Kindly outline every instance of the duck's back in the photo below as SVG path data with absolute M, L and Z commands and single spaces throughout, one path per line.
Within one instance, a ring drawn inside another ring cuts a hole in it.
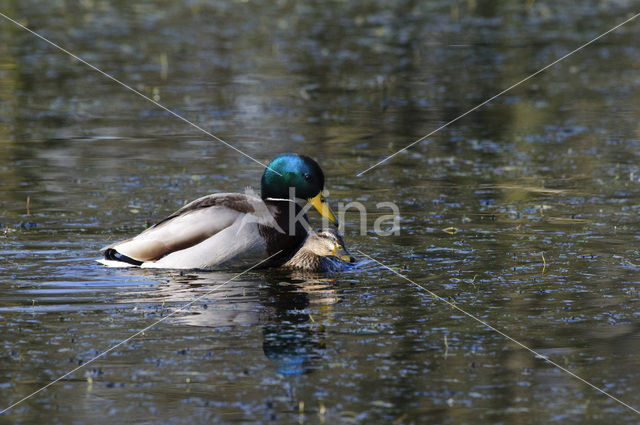
M 301 209 L 289 201 L 266 201 L 250 195 L 221 193 L 205 196 L 190 203 L 132 239 L 113 244 L 103 249 L 106 259 L 125 259 L 124 263 L 139 264 L 144 268 L 207 269 L 243 268 L 252 266 L 276 254 L 273 258 L 261 266 L 280 265 L 292 256 L 307 235 L 301 223 L 290 223 L 289 217 L 292 211 L 297 214 Z

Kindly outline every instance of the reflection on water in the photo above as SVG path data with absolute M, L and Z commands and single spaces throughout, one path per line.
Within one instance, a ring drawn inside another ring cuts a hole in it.
M 179 310 L 179 315 L 171 320 L 177 324 L 213 328 L 226 328 L 236 326 L 260 327 L 263 331 L 263 349 L 265 356 L 276 363 L 278 372 L 284 375 L 293 375 L 311 371 L 317 364 L 317 359 L 321 357 L 326 336 L 320 315 L 318 323 L 309 313 L 309 306 L 322 306 L 323 314 L 340 300 L 337 278 L 318 275 L 314 278 L 308 272 L 303 280 L 300 273 L 273 273 L 257 287 L 254 281 L 242 281 L 234 280 L 223 287 L 219 286 L 234 276 L 222 273 L 181 274 L 153 292 L 127 293 L 122 302 L 132 302 L 153 306 L 162 305 L 166 310 L 165 314 Z M 134 273 L 149 275 L 148 271 L 132 269 Z
M 400 236 L 360 235 L 357 210 L 345 215 L 346 244 L 384 262 L 634 406 L 640 406 L 640 381 L 638 212 L 640 203 L 638 58 L 637 21 L 623 27 L 359 178 L 355 174 L 631 16 L 633 1 L 586 0 L 578 3 L 542 1 L 332 1 L 320 4 L 282 0 L 203 2 L 113 1 L 4 2 L 3 11 L 264 162 L 287 150 L 314 156 L 324 169 L 332 203 L 358 201 L 368 207 L 368 230 L 382 212 L 375 204 L 391 200 L 401 208 Z M 1 417 L 7 423 L 329 423 L 634 423 L 633 412 L 431 299 L 381 268 L 369 264 L 336 276 L 310 277 L 264 271 L 244 275 Z M 94 263 L 100 246 L 138 233 L 188 201 L 215 191 L 240 192 L 248 186 L 258 189 L 261 168 L 17 28 L 0 20 L 0 315 L 0 399 L 9 403 L 23 397 L 229 279 L 232 274 L 181 274 L 106 269 Z

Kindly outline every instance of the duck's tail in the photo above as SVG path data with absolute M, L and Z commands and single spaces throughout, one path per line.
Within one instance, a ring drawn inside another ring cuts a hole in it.
M 104 252 L 104 258 L 96 260 L 100 263 L 109 267 L 125 267 L 140 266 L 143 262 L 132 258 L 122 254 L 118 252 L 112 248 L 107 248 Z

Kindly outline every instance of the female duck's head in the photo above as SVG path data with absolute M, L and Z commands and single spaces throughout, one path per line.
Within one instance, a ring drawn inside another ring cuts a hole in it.
M 284 268 L 315 272 L 331 272 L 340 271 L 350 263 L 354 263 L 354 259 L 345 247 L 344 241 L 340 233 L 335 229 L 326 229 L 309 233 L 304 243 L 291 259 L 283 265 Z
M 324 174 L 317 162 L 308 156 L 289 153 L 285 153 L 274 158 L 265 170 L 261 182 L 261 195 L 263 199 L 291 199 L 295 198 L 304 199 L 311 203 L 321 215 L 336 225 L 337 220 L 327 204 L 322 194 L 324 186 Z
M 302 246 L 301 251 L 305 250 L 319 257 L 334 257 L 344 262 L 354 262 L 353 258 L 346 248 L 342 235 L 336 229 L 325 229 L 316 232 L 310 233 Z

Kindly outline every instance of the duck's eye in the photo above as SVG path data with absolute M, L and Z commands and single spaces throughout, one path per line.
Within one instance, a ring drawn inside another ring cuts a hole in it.
M 311 174 L 307 173 L 306 174 L 305 172 L 304 177 L 307 182 L 311 182 L 312 178 Z

